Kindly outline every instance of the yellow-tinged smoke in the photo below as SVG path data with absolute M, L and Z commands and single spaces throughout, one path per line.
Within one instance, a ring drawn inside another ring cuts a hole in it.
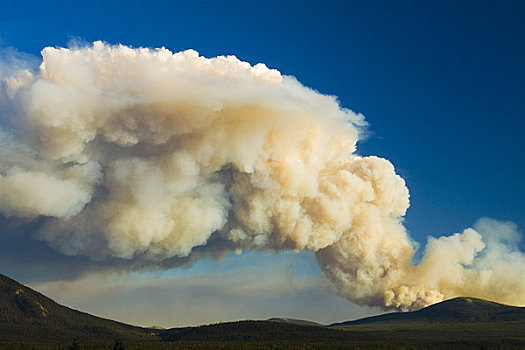
M 92 46 L 69 49 L 45 47 L 39 74 L 22 69 L 4 69 L 2 102 L 5 106 L 0 137 L 0 212 L 6 216 L 54 218 L 37 236 L 65 254 L 89 256 L 96 260 L 111 257 L 157 262 L 190 255 L 195 247 L 205 245 L 213 237 L 225 241 L 232 250 L 314 250 L 324 272 L 345 298 L 360 303 L 404 310 L 415 309 L 451 297 L 467 294 L 517 304 L 525 304 L 525 260 L 506 224 L 484 221 L 479 224 L 507 232 L 504 236 L 483 237 L 471 228 L 460 234 L 430 240 L 420 264 L 413 266 L 414 245 L 401 222 L 409 204 L 409 191 L 388 160 L 353 154 L 361 129 L 365 124 L 363 116 L 340 107 L 335 97 L 320 94 L 262 64 L 253 66 L 232 56 L 207 59 L 190 50 L 173 54 L 166 49 L 138 49 L 95 42 Z

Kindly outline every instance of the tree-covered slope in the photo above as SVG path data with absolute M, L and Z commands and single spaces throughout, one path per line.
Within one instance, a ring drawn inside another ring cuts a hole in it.
M 96 342 L 113 341 L 120 339 L 132 341 L 151 340 L 156 339 L 149 330 L 97 317 L 62 306 L 41 294 L 5 276 L 0 275 L 0 340 L 5 341 L 25 341 L 43 343 L 70 343 L 75 340 L 85 343 Z
M 299 325 L 284 322 L 264 321 L 240 321 L 236 322 L 230 322 L 194 327 L 175 328 L 164 331 L 159 334 L 162 340 L 167 341 L 205 341 L 228 342 L 261 342 L 270 341 L 305 342 L 336 341 L 351 340 L 353 335 L 349 332 L 335 330 L 317 326 Z
M 501 304 L 481 299 L 464 297 L 460 297 L 441 302 L 427 307 L 418 311 L 402 313 L 400 312 L 392 313 L 345 322 L 332 324 L 330 327 L 337 327 L 364 324 L 401 322 L 406 323 L 410 322 L 427 323 L 471 323 L 482 322 L 486 323 L 495 322 L 504 322 L 525 321 L 525 307 L 518 307 Z

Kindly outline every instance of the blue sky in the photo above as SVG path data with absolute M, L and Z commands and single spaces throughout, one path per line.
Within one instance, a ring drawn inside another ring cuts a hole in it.
M 67 46 L 70 41 L 91 42 L 98 40 L 135 46 L 155 47 L 164 46 L 173 51 L 191 48 L 208 57 L 231 54 L 253 64 L 261 62 L 286 74 L 293 75 L 302 83 L 323 93 L 338 96 L 342 106 L 364 114 L 369 124 L 369 138 L 358 143 L 358 154 L 377 155 L 389 159 L 406 182 L 411 194 L 411 203 L 405 222 L 412 237 L 424 246 L 428 235 L 438 236 L 462 231 L 483 217 L 515 222 L 522 231 L 525 227 L 525 164 L 524 160 L 525 96 L 525 3 L 518 1 L 257 1 L 92 1 L 80 2 L 70 1 L 24 2 L 0 0 L 0 48 L 12 48 L 36 56 L 44 46 Z M 188 276 L 221 269 L 231 270 L 236 261 L 233 254 L 219 265 L 207 260 L 184 272 Z M 302 266 L 293 270 L 295 275 L 320 275 L 318 268 Z M 258 254 L 252 256 L 251 264 L 256 265 L 265 259 Z

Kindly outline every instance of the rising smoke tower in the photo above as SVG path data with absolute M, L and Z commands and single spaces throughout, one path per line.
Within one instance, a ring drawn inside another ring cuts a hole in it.
M 375 156 L 363 157 L 354 154 L 361 129 L 366 125 L 363 116 L 341 107 L 336 99 L 302 86 L 298 81 L 262 64 L 253 66 L 230 55 L 207 59 L 192 50 L 172 54 L 168 49 L 135 49 L 96 42 L 89 46 L 69 49 L 48 47 L 42 51 L 43 61 L 38 72 L 4 63 L 0 71 L 2 83 L 0 115 L 0 212 L 7 217 L 31 219 L 44 216 L 49 218 L 45 227 L 34 236 L 65 254 L 157 264 L 169 259 L 191 256 L 196 248 L 218 240 L 231 250 L 313 250 L 324 272 L 344 297 L 361 304 L 409 310 L 460 295 L 471 295 L 511 303 L 525 303 L 525 258 L 507 236 L 482 235 L 472 228 L 458 234 L 429 241 L 420 264 L 413 265 L 414 245 L 401 222 L 409 205 L 409 191 L 389 161 Z M 485 220 L 479 224 L 483 228 L 497 223 Z

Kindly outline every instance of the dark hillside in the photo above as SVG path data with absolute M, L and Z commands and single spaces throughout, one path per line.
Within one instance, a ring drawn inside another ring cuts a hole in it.
M 525 321 L 525 307 L 515 307 L 475 298 L 460 297 L 438 303 L 417 311 L 403 313 L 399 312 L 364 318 L 362 319 L 333 324 L 329 327 L 336 327 L 356 325 L 362 324 L 402 322 L 447 323 L 472 323 L 481 322 L 485 323 L 496 322 L 504 322 Z
M 205 341 L 228 342 L 266 342 L 270 341 L 303 342 L 336 341 L 351 340 L 353 335 L 349 332 L 329 329 L 324 327 L 298 325 L 284 322 L 264 321 L 239 321 L 235 322 L 222 323 L 197 327 L 174 328 L 160 333 L 159 336 L 163 341 Z
M 70 343 L 76 339 L 80 342 L 87 343 L 96 342 L 113 341 L 120 339 L 132 341 L 151 340 L 155 339 L 148 330 L 97 317 L 62 306 L 41 294 L 5 276 L 0 275 L 0 341 L 26 341 L 44 343 Z

